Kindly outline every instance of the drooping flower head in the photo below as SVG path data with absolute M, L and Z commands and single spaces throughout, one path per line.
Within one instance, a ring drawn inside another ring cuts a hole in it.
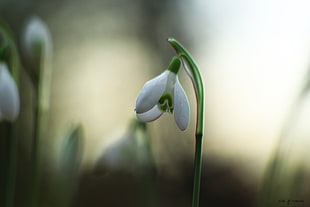
M 27 21 L 24 28 L 24 33 L 22 37 L 22 42 L 23 50 L 25 54 L 28 64 L 30 64 L 33 69 L 39 70 L 42 59 L 48 57 L 52 55 L 52 46 L 53 46 L 50 32 L 47 26 L 40 18 L 36 16 L 31 16 Z
M 16 84 L 9 71 L 7 66 L 4 62 L 0 62 L 0 121 L 5 120 L 12 122 L 15 121 L 18 116 L 20 108 L 20 103 L 18 90 Z
M 43 20 L 37 16 L 32 16 L 26 21 L 22 37 L 22 48 L 24 53 L 25 67 L 36 89 L 37 93 L 38 100 L 40 107 L 44 108 L 44 110 L 49 110 L 50 106 L 50 92 L 52 76 L 52 64 L 53 48 L 52 37 L 48 27 Z
M 178 79 L 178 73 L 181 66 L 181 61 L 179 57 L 174 57 L 166 70 L 158 76 L 151 80 L 146 82 L 139 95 L 136 101 L 136 115 L 138 119 L 144 122 L 148 122 L 153 121 L 160 117 L 164 112 L 168 112 L 173 113 L 176 122 L 178 126 L 181 130 L 185 130 L 188 126 L 189 122 L 190 110 L 187 97 Z

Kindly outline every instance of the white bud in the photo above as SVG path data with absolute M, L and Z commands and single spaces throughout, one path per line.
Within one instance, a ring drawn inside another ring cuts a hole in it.
M 0 121 L 5 120 L 12 122 L 16 120 L 18 116 L 20 108 L 20 102 L 18 89 L 14 80 L 10 73 L 6 64 L 2 62 L 0 62 Z
M 35 67 L 35 69 L 40 69 L 39 65 L 41 62 L 42 58 L 45 58 L 45 56 L 50 56 L 52 53 L 52 41 L 50 32 L 47 26 L 40 18 L 36 16 L 31 16 L 28 20 L 25 25 L 24 34 L 23 32 L 22 41 L 23 50 L 27 59 L 27 63 L 28 61 L 30 63 L 32 67 Z

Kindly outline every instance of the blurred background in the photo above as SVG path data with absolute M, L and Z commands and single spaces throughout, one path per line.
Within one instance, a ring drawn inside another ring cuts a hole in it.
M 308 96 L 310 48 L 310 2 L 306 0 L 289 1 L 271 0 L 189 0 L 131 0 L 127 1 L 115 0 L 54 0 L 0 0 L 0 18 L 10 26 L 19 46 L 25 21 L 32 15 L 39 16 L 49 28 L 53 42 L 53 52 L 51 64 L 52 78 L 50 93 L 50 109 L 46 128 L 41 139 L 41 174 L 39 206 L 75 206 L 79 207 L 116 206 L 191 206 L 194 155 L 195 99 L 193 88 L 184 70 L 180 72 L 180 80 L 189 98 L 191 107 L 191 126 L 184 132 L 179 131 L 172 115 L 166 114 L 156 121 L 145 125 L 135 121 L 135 100 L 144 83 L 161 73 L 167 66 L 175 53 L 167 41 L 167 37 L 174 37 L 189 50 L 198 64 L 205 82 L 205 121 L 204 156 L 200 202 L 202 206 L 254 206 L 267 199 L 272 203 L 264 206 L 284 206 L 283 200 L 299 200 L 298 206 L 310 206 L 306 198 L 309 194 L 309 164 L 310 130 L 308 124 L 310 120 L 310 100 Z M 18 145 L 15 206 L 23 206 L 27 199 L 27 190 L 30 184 L 31 146 L 33 131 L 33 115 L 34 91 L 31 80 L 25 71 L 26 66 L 22 65 L 20 79 L 21 110 L 17 129 Z M 1 132 L 1 169 L 5 169 L 6 140 Z M 263 197 L 269 189 L 271 198 Z M 74 141 L 69 140 L 73 137 L 79 137 Z

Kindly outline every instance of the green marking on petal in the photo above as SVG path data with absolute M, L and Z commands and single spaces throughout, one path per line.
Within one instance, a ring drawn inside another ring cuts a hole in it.
M 173 108 L 174 110 L 173 104 L 173 100 L 171 94 L 167 94 L 169 93 L 162 95 L 158 102 L 158 103 L 160 110 L 167 112 L 173 113 Z

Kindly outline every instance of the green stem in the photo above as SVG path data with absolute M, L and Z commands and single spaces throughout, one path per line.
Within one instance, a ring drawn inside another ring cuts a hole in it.
M 7 157 L 6 162 L 7 162 L 5 170 L 4 178 L 5 178 L 4 182 L 4 186 L 5 192 L 4 190 L 3 205 L 5 207 L 13 207 L 14 205 L 15 184 L 16 180 L 16 164 L 17 146 L 16 125 L 15 123 L 9 123 L 6 125 L 8 129 L 7 150 Z
M 34 107 L 34 121 L 33 126 L 34 134 L 32 146 L 33 173 L 31 190 L 30 195 L 29 207 L 34 207 L 38 206 L 39 202 L 40 184 L 41 156 L 41 152 L 42 144 L 44 138 L 44 134 L 47 127 L 48 118 L 50 107 L 50 96 L 52 69 L 51 71 L 50 64 L 51 59 L 46 52 L 45 50 L 41 58 L 39 74 L 38 79 L 33 81 L 34 88 L 35 92 Z
M 201 174 L 202 162 L 202 152 L 203 140 L 202 135 L 196 135 L 196 139 L 195 154 L 194 173 L 194 182 L 193 193 L 193 197 L 192 206 L 194 207 L 198 207 L 199 205 L 200 187 Z
M 16 181 L 16 177 L 17 155 L 18 142 L 17 133 L 17 122 L 7 124 L 8 131 L 7 148 L 7 163 L 5 171 L 4 191 L 4 195 L 3 206 L 6 207 L 10 207 L 14 206 L 15 187 Z M 11 73 L 18 88 L 19 86 L 20 60 L 18 52 L 13 33 L 7 24 L 0 20 L 0 31 L 3 36 L 4 44 L 7 44 L 8 55 L 6 59 L 4 60 L 8 65 L 11 70 Z
M 196 129 L 195 138 L 196 136 L 195 151 L 194 174 L 193 198 L 192 203 L 192 207 L 198 207 L 199 205 L 200 186 L 201 178 L 202 158 L 203 144 L 204 122 L 204 87 L 202 77 L 198 68 L 198 67 L 188 51 L 176 40 L 172 38 L 169 38 L 168 41 L 174 48 L 181 59 L 184 67 L 191 79 L 194 87 L 197 103 L 197 112 Z
M 49 98 L 50 100 L 51 75 L 51 68 L 49 68 L 50 63 L 48 58 L 45 52 L 40 61 L 40 68 L 38 78 L 33 81 L 34 88 L 35 92 L 34 103 L 34 114 L 33 131 L 32 154 L 33 166 L 32 170 L 33 175 L 32 176 L 30 196 L 29 207 L 34 207 L 38 206 L 39 202 L 40 184 L 41 157 L 41 152 L 42 144 L 44 137 L 44 133 L 47 126 L 50 103 Z
M 41 113 L 39 103 L 40 98 L 39 97 L 39 88 L 37 87 L 35 88 L 34 109 L 33 131 L 32 150 L 32 155 L 31 153 L 32 161 L 32 175 L 31 179 L 30 192 L 28 204 L 29 207 L 33 207 L 38 206 L 38 199 L 40 182 L 40 127 L 40 119 Z

